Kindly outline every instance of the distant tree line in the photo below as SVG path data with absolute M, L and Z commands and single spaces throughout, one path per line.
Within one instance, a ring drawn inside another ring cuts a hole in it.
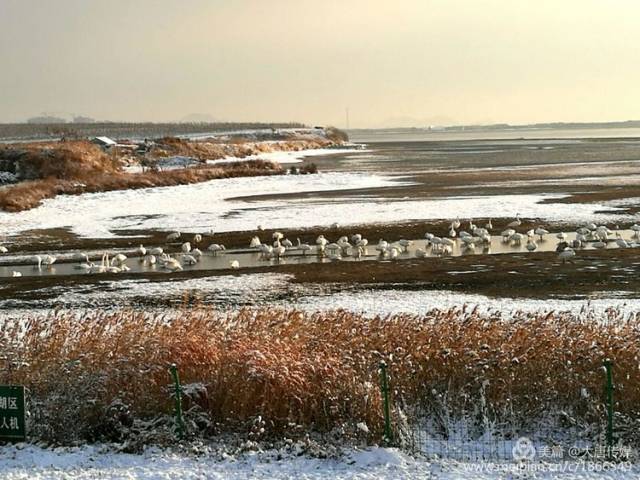
M 98 136 L 107 136 L 117 138 L 154 138 L 179 135 L 231 132 L 246 130 L 275 130 L 289 128 L 306 128 L 305 124 L 292 122 L 288 123 L 240 123 L 228 122 L 206 123 L 128 123 L 108 122 L 70 123 L 66 122 L 54 123 L 44 123 L 36 121 L 31 123 L 0 124 L 0 140 L 8 141 L 17 140 L 53 139 L 62 137 L 73 138 L 78 138 Z

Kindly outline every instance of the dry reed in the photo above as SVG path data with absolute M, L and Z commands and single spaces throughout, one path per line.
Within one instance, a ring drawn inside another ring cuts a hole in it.
M 311 314 L 273 309 L 247 310 L 224 314 L 199 308 L 182 310 L 175 318 L 132 311 L 96 312 L 85 314 L 57 313 L 46 318 L 18 318 L 5 321 L 0 328 L 0 382 L 27 385 L 35 408 L 34 435 L 63 442 L 73 438 L 100 438 L 110 405 L 115 401 L 126 406 L 131 418 L 147 419 L 171 411 L 167 366 L 176 362 L 184 382 L 202 384 L 206 393 L 187 400 L 187 407 L 197 405 L 220 431 L 239 431 L 260 415 L 269 434 L 294 435 L 293 431 L 356 432 L 355 425 L 364 421 L 375 438 L 381 430 L 381 400 L 378 384 L 377 364 L 381 359 L 389 362 L 395 406 L 421 404 L 436 395 L 446 395 L 450 412 L 464 411 L 481 393 L 495 415 L 504 411 L 521 412 L 531 423 L 547 409 L 569 409 L 580 416 L 580 397 L 585 391 L 598 401 L 603 388 L 602 360 L 608 356 L 615 360 L 617 412 L 638 419 L 640 317 L 608 322 L 568 314 L 522 315 L 509 321 L 462 310 L 434 311 L 422 317 L 404 315 L 369 318 L 343 311 Z

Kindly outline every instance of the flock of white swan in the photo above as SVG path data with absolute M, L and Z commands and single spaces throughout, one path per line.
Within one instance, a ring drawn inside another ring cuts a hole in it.
M 318 236 L 313 246 L 298 239 L 295 244 L 278 231 L 272 233 L 272 243 L 263 243 L 257 235 L 250 239 L 249 249 L 258 253 L 261 259 L 280 261 L 288 254 L 304 255 L 312 254 L 335 262 L 349 256 L 357 260 L 368 254 L 369 241 L 358 233 L 341 237 L 332 243 L 323 235 Z M 490 218 L 483 228 L 469 220 L 465 231 L 460 220 L 451 221 L 447 237 L 440 237 L 428 232 L 424 235 L 425 247 L 415 249 L 415 257 L 420 258 L 451 255 L 456 244 L 463 250 L 472 250 L 478 246 L 485 247 L 491 244 L 493 226 Z M 170 254 L 162 247 L 147 248 L 140 244 L 135 254 L 141 265 L 171 272 L 182 271 L 184 266 L 196 265 L 205 253 L 198 247 L 203 241 L 202 235 L 196 233 L 190 241 L 185 241 L 181 232 L 172 232 L 166 238 L 168 249 L 179 247 L 179 252 Z M 563 263 L 576 255 L 576 251 L 589 244 L 594 248 L 606 248 L 610 242 L 615 242 L 618 248 L 640 247 L 640 225 L 636 224 L 630 227 L 632 233 L 631 238 L 625 240 L 619 231 L 612 231 L 607 226 L 588 223 L 577 229 L 575 239 L 569 240 L 564 232 L 555 234 L 557 241 L 556 251 Z M 123 253 L 112 254 L 104 253 L 99 263 L 92 262 L 87 254 L 78 252 L 72 256 L 76 262 L 74 269 L 91 274 L 127 272 L 131 270 L 127 263 L 130 259 Z M 500 235 L 503 243 L 518 246 L 526 242 L 526 249 L 533 253 L 538 247 L 538 242 L 544 242 L 550 232 L 540 226 L 520 234 L 517 229 L 522 223 L 520 216 L 516 217 Z M 409 247 L 415 242 L 406 239 L 390 242 L 381 239 L 374 247 L 379 258 L 394 260 L 402 253 L 408 253 Z M 58 259 L 53 254 L 34 255 L 31 260 L 36 270 L 51 269 Z M 205 250 L 214 257 L 227 249 L 221 243 L 212 243 Z M 230 260 L 229 269 L 239 269 L 241 263 L 237 260 Z M 18 277 L 22 276 L 21 272 L 13 271 L 11 276 Z M 0 253 L 7 253 L 8 249 L 0 245 Z

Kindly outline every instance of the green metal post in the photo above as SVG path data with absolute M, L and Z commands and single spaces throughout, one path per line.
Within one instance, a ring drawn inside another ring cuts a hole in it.
M 384 417 L 384 435 L 383 440 L 385 444 L 389 444 L 393 441 L 392 435 L 390 413 L 389 390 L 388 382 L 387 367 L 386 363 L 383 361 L 379 363 L 380 368 L 381 382 L 381 387 L 383 399 Z
M 184 428 L 182 406 L 181 395 L 182 397 L 182 389 L 180 383 L 179 377 L 176 364 L 172 364 L 169 370 L 173 379 L 174 383 L 175 403 L 175 412 L 178 432 L 178 436 L 181 440 L 184 436 Z
M 609 359 L 605 359 L 603 363 L 606 371 L 606 392 L 607 414 L 607 431 L 606 435 L 607 445 L 610 450 L 613 446 L 613 417 L 614 413 L 613 406 L 613 377 L 612 372 L 613 362 Z

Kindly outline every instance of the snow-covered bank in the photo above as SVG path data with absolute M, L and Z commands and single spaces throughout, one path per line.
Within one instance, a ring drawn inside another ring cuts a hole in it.
M 341 459 L 320 459 L 290 454 L 284 455 L 277 451 L 223 457 L 206 455 L 196 456 L 149 448 L 141 455 L 114 453 L 103 447 L 88 446 L 66 449 L 62 448 L 50 450 L 32 446 L 0 447 L 0 477 L 7 480 L 84 479 L 246 479 L 331 479 L 336 480 L 363 479 L 427 479 L 440 480 L 463 479 L 563 478 L 568 479 L 615 479 L 638 478 L 640 467 L 626 464 L 612 465 L 602 472 L 602 465 L 573 463 L 559 464 L 530 463 L 532 474 L 512 463 L 495 464 L 489 463 L 430 462 L 404 454 L 397 449 L 377 448 L 347 451 Z
M 466 196 L 415 200 L 407 199 L 391 199 L 370 193 L 358 198 L 339 194 L 343 190 L 372 189 L 402 185 L 402 179 L 380 174 L 340 172 L 311 175 L 297 175 L 220 179 L 198 184 L 57 197 L 46 201 L 40 207 L 17 213 L 0 212 L 0 221 L 5 235 L 13 235 L 27 230 L 70 227 L 74 233 L 87 237 L 110 237 L 113 230 L 132 230 L 155 229 L 210 232 L 254 230 L 259 224 L 269 228 L 302 228 L 339 223 L 343 225 L 410 220 L 430 220 L 443 218 L 443 212 L 453 212 L 460 218 L 512 217 L 517 211 L 524 217 L 540 217 L 549 221 L 604 222 L 631 220 L 631 216 L 619 214 L 614 207 L 601 204 L 585 204 L 539 203 L 544 200 L 560 199 L 561 195 L 524 194 L 520 195 Z M 251 199 L 255 196 L 307 192 L 337 192 L 330 198 L 279 199 L 275 198 Z
M 256 160 L 261 160 L 274 162 L 282 164 L 293 164 L 302 163 L 305 158 L 311 157 L 353 153 L 358 152 L 371 152 L 362 148 L 353 148 L 326 148 L 306 149 L 294 151 L 277 151 L 261 153 L 242 157 L 229 156 L 221 159 L 209 160 L 205 161 L 207 165 L 215 165 L 233 163 L 238 163 Z M 185 156 L 174 156 L 161 159 L 157 162 L 157 166 L 164 170 L 187 168 L 201 165 L 201 162 L 197 159 Z M 132 165 L 124 168 L 129 173 L 138 173 L 144 170 L 142 166 L 138 165 Z

